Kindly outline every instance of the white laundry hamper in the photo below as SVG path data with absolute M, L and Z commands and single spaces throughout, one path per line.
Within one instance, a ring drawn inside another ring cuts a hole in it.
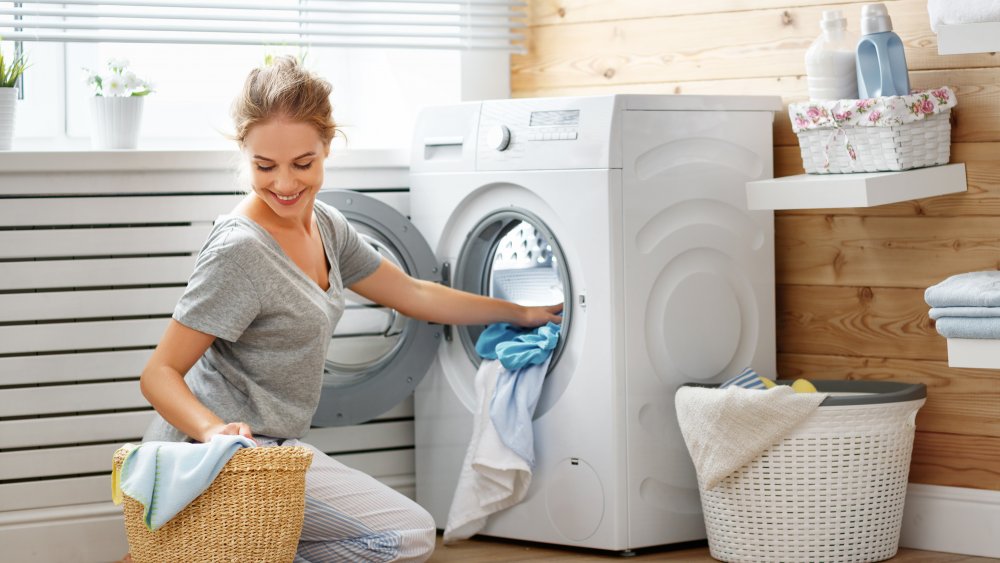
M 877 562 L 893 557 L 897 552 L 908 479 L 917 410 L 925 403 L 925 385 L 878 381 L 812 381 L 819 392 L 831 393 L 811 415 L 789 435 L 707 491 L 699 478 L 699 485 L 711 557 L 730 563 L 787 562 Z

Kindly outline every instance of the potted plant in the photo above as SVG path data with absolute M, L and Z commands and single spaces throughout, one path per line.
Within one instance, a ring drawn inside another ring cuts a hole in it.
M 110 59 L 107 64 L 107 71 L 102 73 L 88 71 L 87 83 L 92 89 L 94 96 L 91 101 L 91 135 L 93 147 L 99 149 L 131 149 L 137 147 L 145 96 L 153 92 L 152 85 L 146 80 L 140 78 L 128 68 L 129 62 L 123 59 Z
M 27 66 L 24 55 L 16 57 L 11 61 L 5 58 L 0 51 L 0 150 L 10 150 L 12 143 L 16 103 L 18 91 L 16 84 L 18 80 L 23 74 Z

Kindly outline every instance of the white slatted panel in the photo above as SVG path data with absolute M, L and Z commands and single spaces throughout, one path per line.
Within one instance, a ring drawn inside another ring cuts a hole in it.
M 196 255 L 185 256 L 71 260 L 20 261 L 3 263 L 0 269 L 0 291 L 30 288 L 39 289 L 91 286 L 127 286 L 151 284 L 186 284 L 196 262 Z
M 16 230 L 0 232 L 0 246 L 5 259 L 28 259 L 38 257 L 73 257 L 159 254 L 196 252 L 200 249 L 211 229 L 211 224 L 176 227 L 107 228 L 77 229 Z
M 161 314 L 170 314 L 184 290 L 183 286 L 165 288 L 149 288 L 116 290 L 0 294 L 0 322 L 108 317 L 116 317 Z
M 0 386 L 34 384 L 44 384 L 71 381 L 114 379 L 139 376 L 152 351 L 153 350 L 130 350 L 128 351 L 17 356 L 0 358 Z
M 109 506 L 111 453 L 124 442 L 138 442 L 153 413 L 138 389 L 138 376 L 159 339 L 216 216 L 229 211 L 243 194 L 219 194 L 232 189 L 232 170 L 149 171 L 138 168 L 115 173 L 100 172 L 39 174 L 15 172 L 0 176 L 0 283 L 0 538 L 15 538 L 19 523 L 49 521 L 54 532 L 109 531 L 117 526 L 89 527 L 98 517 L 72 516 L 80 510 L 103 511 Z M 312 429 L 306 441 L 413 497 L 413 401 L 407 401 L 370 423 L 354 427 Z M 341 330 L 360 332 L 384 328 L 386 312 L 374 308 L 346 321 Z M 408 193 L 395 191 L 384 194 L 389 203 L 406 213 Z M 378 172 L 390 188 L 399 171 Z M 49 515 L 64 514 L 64 521 Z

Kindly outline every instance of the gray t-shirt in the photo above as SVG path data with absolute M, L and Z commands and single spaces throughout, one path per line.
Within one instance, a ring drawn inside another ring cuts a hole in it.
M 185 376 L 186 383 L 197 398 L 225 422 L 246 421 L 254 434 L 282 438 L 301 438 L 307 431 L 321 395 L 324 364 L 332 333 L 344 310 L 344 289 L 374 272 L 382 257 L 362 239 L 339 211 L 317 200 L 314 211 L 330 268 L 328 291 L 324 291 L 291 260 L 267 231 L 245 216 L 220 215 L 200 253 L 186 289 L 172 316 L 184 326 L 218 337 Z M 188 438 L 157 414 L 142 440 L 182 441 Z

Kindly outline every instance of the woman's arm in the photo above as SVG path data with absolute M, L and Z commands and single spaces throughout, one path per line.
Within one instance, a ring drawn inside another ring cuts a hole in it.
M 166 421 L 188 436 L 200 442 L 205 442 L 216 434 L 237 434 L 252 438 L 249 426 L 240 422 L 225 423 L 197 399 L 182 378 L 214 341 L 215 336 L 191 329 L 171 318 L 165 332 L 143 371 L 140 380 L 140 388 L 144 396 Z
M 507 322 L 526 327 L 537 327 L 549 322 L 559 323 L 562 319 L 558 314 L 562 309 L 562 303 L 543 307 L 527 307 L 506 301 L 457 290 L 432 282 L 411 277 L 387 260 L 382 260 L 375 272 L 352 285 L 351 289 L 366 298 L 396 310 L 409 317 L 442 324 L 488 324 L 496 322 Z

